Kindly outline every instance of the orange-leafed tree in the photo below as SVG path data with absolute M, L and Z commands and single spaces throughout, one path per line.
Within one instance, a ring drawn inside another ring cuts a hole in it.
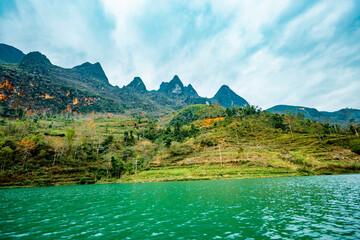
M 31 156 L 31 152 L 36 149 L 36 143 L 32 140 L 30 138 L 27 138 L 23 139 L 17 143 L 18 146 L 16 150 L 20 152 L 23 156 L 23 165 L 25 168 L 26 160 Z

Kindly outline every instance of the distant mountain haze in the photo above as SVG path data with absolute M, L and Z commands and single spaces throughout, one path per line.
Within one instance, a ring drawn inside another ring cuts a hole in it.
M 320 111 L 314 108 L 310 108 L 301 106 L 281 105 L 277 105 L 266 110 L 272 113 L 287 114 L 297 115 L 301 114 L 305 118 L 307 118 L 313 121 L 325 122 L 329 122 L 341 124 L 348 124 L 349 120 L 354 118 L 355 122 L 360 121 L 360 110 L 356 109 L 342 109 L 334 112 Z

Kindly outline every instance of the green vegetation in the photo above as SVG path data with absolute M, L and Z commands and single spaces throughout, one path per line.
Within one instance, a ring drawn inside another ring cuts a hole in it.
M 327 174 L 360 173 L 360 139 L 355 135 L 360 130 L 358 126 L 352 123 L 346 127 L 324 123 L 313 122 L 300 116 L 275 114 L 252 107 L 225 109 L 218 106 L 194 105 L 171 114 L 162 120 L 143 118 L 134 119 L 127 115 L 92 114 L 84 116 L 69 113 L 57 115 L 45 114 L 21 114 L 11 118 L 0 118 L 0 187 L 27 186 L 37 186 L 145 181 L 166 181 L 238 178 Z
M 200 104 L 196 105 L 192 105 L 185 108 L 178 112 L 175 116 L 170 122 L 173 126 L 178 121 L 181 125 L 185 125 L 191 123 L 196 120 L 209 118 L 213 118 L 223 116 L 225 115 L 225 108 L 214 105 L 203 105 Z

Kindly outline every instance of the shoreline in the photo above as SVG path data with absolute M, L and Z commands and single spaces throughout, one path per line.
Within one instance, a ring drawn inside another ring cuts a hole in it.
M 166 179 L 162 180 L 160 179 L 156 180 L 150 179 L 147 181 L 127 181 L 129 180 L 122 181 L 119 179 L 117 179 L 121 181 L 99 181 L 95 183 L 91 184 L 83 184 L 72 182 L 60 182 L 53 185 L 43 186 L 30 185 L 20 186 L 16 185 L 8 186 L 0 186 L 0 189 L 8 189 L 31 188 L 54 187 L 74 186 L 89 185 L 100 185 L 113 184 L 142 183 L 149 183 L 172 182 L 178 182 L 197 181 L 201 181 L 224 180 L 229 180 L 252 179 L 270 178 L 293 177 L 301 177 L 316 176 L 339 175 L 349 175 L 360 174 L 360 172 L 354 172 L 352 173 L 344 173 L 322 174 L 314 174 L 310 175 L 300 174 L 294 174 L 272 175 L 254 176 L 232 177 L 234 178 L 224 176 L 222 177 L 217 176 L 212 178 L 208 177 L 209 178 L 192 178 Z

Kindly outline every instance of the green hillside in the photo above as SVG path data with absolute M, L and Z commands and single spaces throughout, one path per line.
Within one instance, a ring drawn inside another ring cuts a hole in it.
M 155 121 L 145 118 L 134 119 L 121 115 L 98 114 L 85 116 L 69 114 L 55 115 L 26 115 L 18 119 L 2 118 L 0 130 L 0 153 L 1 160 L 0 183 L 2 187 L 21 186 L 38 186 L 101 183 L 107 182 L 162 181 L 245 178 L 254 177 L 292 176 L 324 174 L 360 173 L 360 141 L 353 126 L 340 127 L 306 120 L 289 115 L 272 114 L 266 111 L 261 111 L 253 107 L 226 109 L 214 106 L 195 105 L 168 116 L 168 124 L 160 120 Z M 193 122 L 180 121 L 191 115 Z
M 360 110 L 344 109 L 331 113 L 303 107 L 280 105 L 264 111 L 250 105 L 227 86 L 222 86 L 213 99 L 201 98 L 191 84 L 184 86 L 177 74 L 171 81 L 162 83 L 158 91 L 148 91 L 141 78 L 137 77 L 127 85 L 121 88 L 111 85 L 100 63 L 85 63 L 72 68 L 64 68 L 53 65 L 45 55 L 35 51 L 23 56 L 21 51 L 6 45 L 2 58 L 8 61 L 0 65 L 0 187 L 27 186 L 38 186 L 116 182 L 193 180 L 324 174 L 360 173 L 360 147 L 359 132 Z

